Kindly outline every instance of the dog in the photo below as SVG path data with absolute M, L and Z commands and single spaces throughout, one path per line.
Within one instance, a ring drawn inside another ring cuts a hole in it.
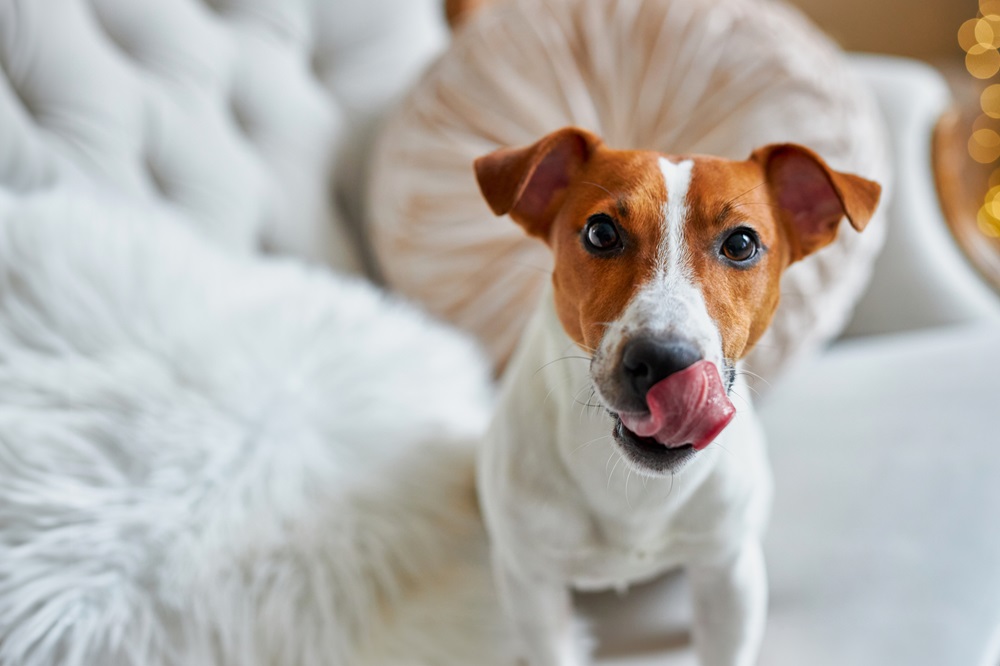
M 485 200 L 496 215 L 508 215 L 529 234 L 547 243 L 555 257 L 552 278 L 502 379 L 497 410 L 477 462 L 477 482 L 498 594 L 517 640 L 519 662 L 535 666 L 575 666 L 587 660 L 574 628 L 570 589 L 620 588 L 682 566 L 692 585 L 694 650 L 705 666 L 743 666 L 756 662 L 766 620 L 767 588 L 761 540 L 770 498 L 770 478 L 761 429 L 744 392 L 740 362 L 767 328 L 778 305 L 780 276 L 786 267 L 833 241 L 844 216 L 856 231 L 864 230 L 879 201 L 881 186 L 859 176 L 835 171 L 806 146 L 774 143 L 754 151 L 747 161 L 610 149 L 588 130 L 570 127 L 549 134 L 528 147 L 499 149 L 474 161 L 475 175 Z

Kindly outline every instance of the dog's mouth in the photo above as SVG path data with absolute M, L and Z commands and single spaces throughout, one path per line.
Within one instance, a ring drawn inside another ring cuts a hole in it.
M 614 421 L 613 436 L 628 458 L 636 467 L 654 474 L 664 474 L 678 471 L 695 456 L 698 452 L 693 443 L 688 443 L 677 446 L 665 446 L 652 437 L 642 437 L 627 428 L 622 421 L 619 415 L 613 412 L 609 412 Z
M 684 369 L 671 374 L 649 388 L 645 396 L 646 410 L 639 412 L 612 412 L 615 422 L 613 433 L 616 440 L 633 462 L 642 469 L 654 472 L 674 471 L 715 440 L 734 417 L 735 410 L 716 366 L 708 361 L 699 361 Z

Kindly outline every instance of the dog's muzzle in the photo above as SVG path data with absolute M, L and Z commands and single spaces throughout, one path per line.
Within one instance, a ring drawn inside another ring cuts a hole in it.
M 703 359 L 697 348 L 689 342 L 674 338 L 661 339 L 644 337 L 625 343 L 622 352 L 618 379 L 626 408 L 611 412 L 615 421 L 613 432 L 614 438 L 636 466 L 651 472 L 675 471 L 698 451 L 708 446 L 722 431 L 736 414 L 716 365 Z

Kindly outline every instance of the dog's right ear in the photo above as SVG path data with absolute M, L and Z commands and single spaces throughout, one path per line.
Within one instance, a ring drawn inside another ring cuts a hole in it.
M 566 190 L 580 167 L 588 161 L 601 142 L 599 138 L 588 131 L 573 127 L 567 127 L 547 135 L 532 145 L 520 148 L 502 148 L 475 160 L 475 171 L 480 190 L 495 215 L 508 214 L 530 234 L 547 240 L 553 220 L 562 202 Z

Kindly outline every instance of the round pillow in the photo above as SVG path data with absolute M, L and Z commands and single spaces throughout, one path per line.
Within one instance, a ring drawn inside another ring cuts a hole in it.
M 888 169 L 882 128 L 872 98 L 851 74 L 844 55 L 792 8 L 759 0 L 510 0 L 485 8 L 463 25 L 451 46 L 407 98 L 384 129 L 374 159 L 369 193 L 370 235 L 387 284 L 423 304 L 435 314 L 477 335 L 500 368 L 511 352 L 548 276 L 551 263 L 547 248 L 506 219 L 496 219 L 480 196 L 472 168 L 473 159 L 498 147 L 525 145 L 562 126 L 577 125 L 599 134 L 612 148 L 642 148 L 677 154 L 702 153 L 744 160 L 756 146 L 774 142 L 797 142 L 813 148 L 834 167 L 886 183 Z M 792 267 L 783 279 L 783 302 L 768 333 L 748 359 L 749 369 L 770 379 L 793 357 L 832 338 L 843 327 L 870 274 L 870 269 L 885 234 L 879 214 L 863 235 L 844 228 L 834 245 Z

